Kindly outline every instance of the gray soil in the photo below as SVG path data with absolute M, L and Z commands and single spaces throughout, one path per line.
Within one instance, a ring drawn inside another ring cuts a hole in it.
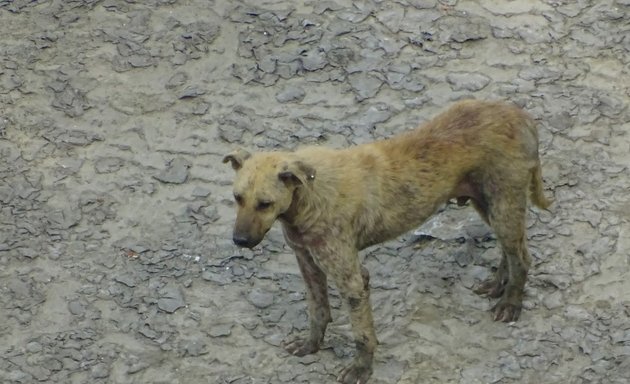
M 293 256 L 276 227 L 254 251 L 236 249 L 230 242 L 235 210 L 231 201 L 232 168 L 221 163 L 222 155 L 241 145 L 251 150 L 292 148 L 305 142 L 340 147 L 388 137 L 423 122 L 454 101 L 466 97 L 509 100 L 523 107 L 539 120 L 546 195 L 556 198 L 550 211 L 529 210 L 528 235 L 533 260 L 522 318 L 514 324 L 493 323 L 489 310 L 494 301 L 475 295 L 470 288 L 493 272 L 501 255 L 495 238 L 470 209 L 450 205 L 423 228 L 363 253 L 371 277 L 372 302 L 379 341 L 372 383 L 627 383 L 630 378 L 630 108 L 630 1 L 497 0 L 301 1 L 108 0 L 0 1 L 0 383 L 331 383 L 340 369 L 351 361 L 353 349 L 347 315 L 336 292 L 332 291 L 333 318 L 322 351 L 303 358 L 289 357 L 278 344 L 307 330 L 304 287 Z

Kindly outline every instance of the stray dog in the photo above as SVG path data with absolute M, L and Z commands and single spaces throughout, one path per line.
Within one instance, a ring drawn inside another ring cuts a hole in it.
M 259 244 L 276 219 L 281 221 L 285 239 L 296 254 L 299 267 L 307 288 L 310 333 L 307 338 L 294 340 L 283 345 L 288 352 L 300 356 L 318 351 L 331 317 L 327 294 L 327 277 L 332 280 L 349 308 L 356 353 L 353 363 L 340 373 L 337 381 L 348 384 L 366 383 L 372 372 L 373 356 L 377 342 L 369 300 L 369 273 L 360 263 L 357 251 L 393 238 L 421 224 L 449 199 L 456 198 L 460 206 L 469 201 L 482 217 L 494 230 L 502 249 L 502 258 L 495 277 L 481 284 L 475 291 L 499 299 L 494 309 L 494 319 L 509 322 L 517 320 L 521 311 L 523 292 L 530 260 L 526 244 L 526 211 L 528 194 L 535 205 L 545 209 L 550 203 L 543 193 L 536 124 L 525 112 L 514 106 L 502 103 L 469 100 L 459 102 L 419 128 L 388 139 L 340 150 L 310 146 L 293 152 L 265 152 L 252 154 L 240 149 L 224 157 L 223 163 L 230 162 L 236 173 L 233 189 L 238 210 L 232 239 L 237 246 L 252 248 Z

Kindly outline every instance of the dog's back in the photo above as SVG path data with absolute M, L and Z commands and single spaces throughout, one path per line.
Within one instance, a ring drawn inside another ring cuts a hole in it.
M 318 147 L 308 147 L 295 152 L 296 156 L 313 165 L 318 173 L 315 185 L 332 219 L 352 222 L 356 232 L 358 249 L 364 248 L 399 235 L 419 224 L 450 198 L 467 196 L 482 205 L 487 204 L 488 195 L 501 186 L 495 181 L 499 178 L 530 180 L 532 172 L 539 168 L 538 151 L 538 136 L 535 122 L 523 111 L 516 107 L 505 103 L 468 100 L 458 103 L 432 120 L 413 130 L 388 139 L 340 150 Z M 541 184 L 533 183 L 534 188 Z

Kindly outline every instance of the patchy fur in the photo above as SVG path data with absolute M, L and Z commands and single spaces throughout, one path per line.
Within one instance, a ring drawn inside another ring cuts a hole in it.
M 534 205 L 545 208 L 550 204 L 543 194 L 536 124 L 525 112 L 514 106 L 502 103 L 470 100 L 459 102 L 421 127 L 389 139 L 340 150 L 310 146 L 293 152 L 267 152 L 251 154 L 241 149 L 226 156 L 223 162 L 230 162 L 237 172 L 233 187 L 238 209 L 233 235 L 236 245 L 250 247 L 258 244 L 275 221 L 281 220 L 286 241 L 294 250 L 307 287 L 310 322 L 310 336 L 284 344 L 287 350 L 298 356 L 318 351 L 331 318 L 327 295 L 327 278 L 331 279 L 348 305 L 357 352 L 353 363 L 340 373 L 339 381 L 345 383 L 365 383 L 371 374 L 373 356 L 377 343 L 369 300 L 369 273 L 360 263 L 357 251 L 393 238 L 421 224 L 449 199 L 454 198 L 462 205 L 469 200 L 485 221 L 492 226 L 502 247 L 503 256 L 495 278 L 478 286 L 477 292 L 500 298 L 494 309 L 494 319 L 508 322 L 517 320 L 521 311 L 523 292 L 530 260 L 526 244 L 525 222 L 528 193 Z

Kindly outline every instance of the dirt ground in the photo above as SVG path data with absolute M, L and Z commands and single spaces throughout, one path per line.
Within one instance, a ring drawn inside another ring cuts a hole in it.
M 500 258 L 495 238 L 470 209 L 450 206 L 417 231 L 367 251 L 363 256 L 371 275 L 372 302 L 379 341 L 372 383 L 627 383 L 630 379 L 630 109 L 630 0 L 396 0 L 279 1 L 275 0 L 56 0 L 50 1 L 0 0 L 0 383 L 331 383 L 340 369 L 350 362 L 353 349 L 347 314 L 334 290 L 332 296 L 334 323 L 330 326 L 322 352 L 302 358 L 290 357 L 278 346 L 284 338 L 307 330 L 305 290 L 293 256 L 276 227 L 255 251 L 236 249 L 230 241 L 234 212 L 231 200 L 232 168 L 221 163 L 222 156 L 239 145 L 251 150 L 291 148 L 308 142 L 340 147 L 386 137 L 416 126 L 459 98 L 500 99 L 516 102 L 539 120 L 546 194 L 556 200 L 549 212 L 531 209 L 527 220 L 532 263 L 521 320 L 510 325 L 492 322 L 489 310 L 494 302 L 474 294 L 470 287 L 490 274 Z

